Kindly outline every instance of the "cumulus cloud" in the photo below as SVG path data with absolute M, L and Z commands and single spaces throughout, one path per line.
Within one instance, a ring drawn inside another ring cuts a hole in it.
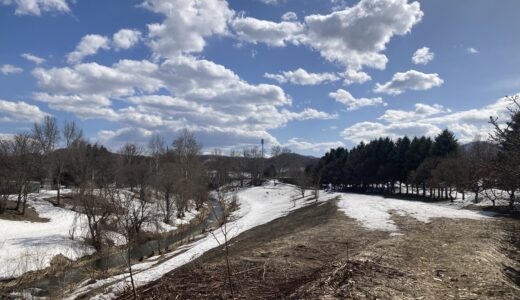
M 354 83 L 358 83 L 361 84 L 371 80 L 371 76 L 364 72 L 351 69 L 347 69 L 344 73 L 340 74 L 343 76 L 345 85 L 349 85 Z
M 280 83 L 290 83 L 298 85 L 316 85 L 324 83 L 336 81 L 340 79 L 335 73 L 310 73 L 305 70 L 301 68 L 299 68 L 293 71 L 285 71 L 279 74 L 264 73 L 264 77 L 278 81 Z
M 10 64 L 5 64 L 0 67 L 0 73 L 2 73 L 4 75 L 15 74 L 23 72 L 23 69 L 12 65 Z
M 313 143 L 300 138 L 291 138 L 282 146 L 295 150 L 303 151 L 322 152 L 326 151 L 333 148 L 344 147 L 344 143 L 340 141 L 330 142 L 319 142 Z
M 414 64 L 418 64 L 425 65 L 427 64 L 434 59 L 434 53 L 430 51 L 431 50 L 427 47 L 423 47 L 416 50 L 416 51 L 413 55 L 412 60 Z
M 7 5 L 11 5 L 15 6 L 15 15 L 29 15 L 40 16 L 44 12 L 49 12 L 66 13 L 71 12 L 66 0 L 0 0 L 0 4 Z
M 110 48 L 110 41 L 107 37 L 95 34 L 90 34 L 85 36 L 84 36 L 76 47 L 75 50 L 67 55 L 67 61 L 72 64 L 81 62 L 84 57 L 93 55 L 97 53 L 101 48 L 106 50 Z
M 251 140 L 255 137 L 267 137 L 267 130 L 281 127 L 291 121 L 299 121 L 313 119 L 330 119 L 338 116 L 307 107 L 300 111 L 290 111 L 291 100 L 279 86 L 265 84 L 251 84 L 243 80 L 236 74 L 223 66 L 210 61 L 189 56 L 180 56 L 159 62 L 122 60 L 110 66 L 105 66 L 95 63 L 84 63 L 62 68 L 37 68 L 32 72 L 43 92 L 35 94 L 35 99 L 46 103 L 54 109 L 72 112 L 82 118 L 100 118 L 126 125 L 129 129 L 134 127 L 156 132 L 176 132 L 183 128 L 189 128 L 199 133 L 203 131 L 207 137 L 211 131 L 242 142 Z M 115 107 L 112 102 L 116 101 L 127 104 Z
M 329 61 L 340 64 L 346 68 L 346 84 L 369 81 L 369 76 L 365 73 L 358 73 L 362 68 L 367 67 L 379 69 L 384 69 L 388 61 L 387 57 L 382 53 L 386 48 L 386 44 L 395 36 L 408 34 L 414 25 L 421 21 L 423 13 L 418 2 L 408 3 L 408 0 L 362 0 L 350 8 L 341 6 L 330 14 L 323 15 L 317 14 L 306 16 L 303 23 L 293 22 L 287 22 L 288 19 L 295 20 L 292 14 L 279 23 L 248 17 L 237 17 L 231 24 L 240 40 L 255 43 L 263 43 L 273 46 L 281 47 L 291 43 L 297 45 L 306 45 L 319 52 L 322 57 Z
M 341 64 L 353 70 L 358 70 L 365 66 L 378 69 L 384 69 L 388 60 L 382 52 L 386 49 L 386 45 L 394 35 L 404 35 L 410 32 L 413 26 L 421 20 L 423 15 L 418 2 L 409 3 L 405 0 L 362 0 L 355 5 L 339 10 L 327 15 L 310 15 L 305 17 L 307 31 L 301 41 L 315 49 L 327 60 Z
M 482 108 L 466 110 L 454 112 L 437 104 L 431 105 L 419 103 L 415 104 L 415 109 L 410 111 L 400 110 L 387 110 L 382 116 L 378 118 L 378 122 L 363 122 L 357 123 L 343 130 L 341 136 L 347 140 L 356 143 L 373 139 L 387 136 L 395 139 L 406 135 L 410 137 L 417 136 L 434 136 L 446 128 L 454 132 L 458 139 L 463 143 L 472 141 L 477 136 L 487 135 L 492 129 L 488 122 L 490 116 L 497 117 L 501 120 L 507 120 L 508 108 L 512 103 L 506 98 L 501 98 L 495 102 Z
M 410 70 L 403 73 L 399 72 L 393 75 L 392 79 L 388 82 L 383 84 L 377 83 L 374 91 L 379 93 L 383 93 L 391 95 L 398 95 L 408 90 L 415 90 L 413 91 L 426 90 L 440 86 L 444 83 L 444 80 L 440 78 L 437 73 L 428 74 L 424 73 L 414 70 Z
M 377 106 L 381 105 L 385 106 L 387 105 L 382 98 L 378 97 L 374 98 L 356 98 L 352 96 L 349 92 L 343 89 L 338 89 L 337 91 L 329 93 L 329 97 L 333 98 L 336 101 L 345 105 L 348 111 L 351 111 L 359 109 L 363 107 L 372 106 Z
M 407 135 L 408 136 L 434 136 L 442 131 L 436 126 L 431 124 L 416 122 L 403 122 L 387 124 L 381 124 L 383 123 L 365 121 L 365 122 L 356 123 L 352 126 L 345 129 L 341 132 L 341 136 L 347 140 L 357 143 L 363 141 L 367 141 L 381 137 L 389 137 L 393 139 Z
M 140 41 L 141 37 L 141 32 L 137 30 L 127 29 L 121 29 L 113 35 L 113 39 L 112 37 L 114 47 L 119 50 L 120 49 L 128 49 L 132 47 L 138 43 Z
M 232 26 L 238 38 L 241 40 L 256 44 L 259 42 L 272 46 L 279 47 L 285 46 L 287 42 L 294 42 L 297 35 L 302 32 L 303 28 L 302 24 L 295 22 L 291 22 L 283 21 L 279 23 L 257 19 L 250 17 L 238 17 L 232 21 Z
M 154 92 L 161 88 L 163 84 L 161 80 L 154 77 L 160 66 L 148 61 L 121 60 L 110 67 L 94 63 L 84 63 L 75 65 L 71 67 L 55 68 L 46 69 L 44 68 L 37 68 L 32 71 L 33 75 L 37 80 L 38 85 L 47 92 L 70 95 L 72 94 L 83 95 L 94 95 L 99 94 L 111 97 L 128 96 L 138 91 L 147 92 Z
M 41 111 L 39 107 L 34 105 L 29 104 L 25 102 L 16 102 L 4 100 L 0 99 L 0 122 L 35 122 L 39 121 L 48 114 L 42 111 Z
M 442 113 L 447 113 L 452 111 L 445 108 L 441 105 L 437 104 L 430 105 L 421 103 L 414 104 L 415 110 L 411 111 L 399 110 L 394 110 L 390 109 L 385 111 L 385 112 L 382 116 L 377 119 L 382 120 L 389 122 L 412 121 L 419 121 L 423 118 L 428 117 Z
M 215 35 L 224 35 L 228 34 L 227 24 L 234 17 L 234 12 L 228 7 L 228 3 L 224 0 L 187 1 L 185 0 L 146 0 L 141 6 L 153 12 L 163 15 L 166 19 L 161 23 L 148 24 L 148 31 L 149 45 L 157 57 L 174 57 L 184 53 L 193 53 L 202 51 L 206 44 L 205 38 Z
M 22 56 L 21 57 L 36 64 L 37 65 L 39 65 L 45 62 L 46 60 L 42 58 L 32 54 L 28 53 L 24 53 L 20 55 Z
M 291 11 L 284 13 L 281 18 L 284 21 L 289 21 L 287 22 L 293 21 L 297 21 L 298 17 L 296 13 Z

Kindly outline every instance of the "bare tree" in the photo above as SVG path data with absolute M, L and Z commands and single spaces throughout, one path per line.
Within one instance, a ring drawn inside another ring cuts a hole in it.
M 38 171 L 39 161 L 37 159 L 39 147 L 29 133 L 20 133 L 15 135 L 11 141 L 10 149 L 14 168 L 11 174 L 13 176 L 15 188 L 18 194 L 17 204 L 15 210 L 19 211 L 21 205 L 22 207 L 21 214 L 25 214 L 25 211 L 27 199 L 27 195 L 29 192 L 29 183 Z
M 153 162 L 153 173 L 156 177 L 159 172 L 159 166 L 161 158 L 162 157 L 163 157 L 166 152 L 166 148 L 164 138 L 161 136 L 156 134 L 151 137 L 148 143 L 148 150 L 150 155 L 151 155 Z
M 120 207 L 115 206 L 114 195 L 112 188 L 114 182 L 112 160 L 110 154 L 104 147 L 96 145 L 90 145 L 85 141 L 81 140 L 71 148 L 71 152 L 73 173 L 76 179 L 77 188 L 74 193 L 75 205 L 77 212 L 83 214 L 86 219 L 86 224 L 77 224 L 80 225 L 85 225 L 89 234 L 90 240 L 95 249 L 100 250 L 103 246 L 103 240 L 107 225 L 114 215 L 120 212 Z
M 239 198 L 235 193 L 228 199 L 220 189 L 217 192 L 217 200 L 222 211 L 222 215 L 218 218 L 214 210 L 213 212 L 217 221 L 217 228 L 222 235 L 223 241 L 219 239 L 212 229 L 210 232 L 219 245 L 223 246 L 224 250 L 226 265 L 226 274 L 229 290 L 232 298 L 234 298 L 234 293 L 229 251 L 229 237 L 228 224 L 231 220 L 232 216 L 232 212 L 238 209 Z
M 180 176 L 179 169 L 175 163 L 171 162 L 165 162 L 160 166 L 159 173 L 157 183 L 157 187 L 162 194 L 164 201 L 162 206 L 164 221 L 166 224 L 170 224 L 171 220 L 172 212 L 174 208 L 173 196 L 176 183 Z
M 273 160 L 275 169 L 276 176 L 281 176 L 283 170 L 286 166 L 286 161 L 285 157 L 287 153 L 288 154 L 292 152 L 289 148 L 276 145 L 271 147 L 271 156 Z
M 198 161 L 198 156 L 201 150 L 201 145 L 197 141 L 195 137 L 194 133 L 184 128 L 179 137 L 173 141 L 172 145 L 174 148 L 173 150 L 182 170 L 186 179 L 189 179 L 191 175 L 190 173 L 192 165 Z
M 11 174 L 11 170 L 13 170 L 13 162 L 11 156 L 11 143 L 7 140 L 0 139 L 0 214 L 4 213 L 7 208 L 8 198 L 12 191 L 11 184 L 12 178 Z
M 230 171 L 231 173 L 230 159 L 222 154 L 222 151 L 219 149 L 214 149 L 213 154 L 213 161 L 214 159 L 213 167 L 211 171 L 212 172 L 211 177 L 211 181 L 214 188 L 219 188 L 230 182 Z
M 32 130 L 32 136 L 35 141 L 39 144 L 40 148 L 44 155 L 46 155 L 55 150 L 55 148 L 60 138 L 59 131 L 56 119 L 57 118 L 46 116 L 41 124 L 35 123 Z
M 503 127 L 497 118 L 490 118 L 490 122 L 494 129 L 490 137 L 492 141 L 496 142 L 499 146 L 497 158 L 494 162 L 492 170 L 497 184 L 499 188 L 508 192 L 510 207 L 513 208 L 516 198 L 516 193 L 520 188 L 520 96 L 509 97 L 512 106 L 509 109 L 510 115 L 510 119 Z
M 56 153 L 55 150 L 60 138 L 60 132 L 58 127 L 56 118 L 52 117 L 46 116 L 41 123 L 34 123 L 32 131 L 32 137 L 39 147 L 40 151 L 41 165 L 46 170 L 45 178 L 48 178 L 51 182 L 51 184 L 55 182 L 57 189 L 57 201 L 56 205 L 60 205 L 60 187 L 61 175 L 63 171 L 64 157 L 60 153 Z
M 63 129 L 63 138 L 65 141 L 65 145 L 68 149 L 69 148 L 76 144 L 83 139 L 83 133 L 82 129 L 79 128 L 74 121 L 68 122 L 67 120 L 64 124 Z
M 245 159 L 246 163 L 246 170 L 250 175 L 251 185 L 259 185 L 263 173 L 262 164 L 263 160 L 261 150 L 256 146 L 252 147 L 243 149 L 243 155 Z
M 296 185 L 295 186 L 299 193 L 300 193 L 302 198 L 304 198 L 306 190 L 308 189 L 311 184 L 311 180 L 308 174 L 304 171 L 299 171 L 295 176 L 295 181 Z
M 56 183 L 57 194 L 56 201 L 56 205 L 60 206 L 62 176 L 63 175 L 65 164 L 71 159 L 70 155 L 70 151 L 72 147 L 73 147 L 83 139 L 83 131 L 78 127 L 74 121 L 69 122 L 65 121 L 62 132 L 65 143 L 65 151 L 61 152 L 55 151 L 50 155 L 51 172 L 51 176 Z
M 204 187 L 202 186 L 205 176 L 205 168 L 199 160 L 200 151 L 202 147 L 196 139 L 194 133 L 186 129 L 184 129 L 179 137 L 172 142 L 174 159 L 178 166 L 181 176 L 176 180 L 175 189 L 175 199 L 177 210 L 177 217 L 183 218 L 188 207 L 188 201 L 191 199 L 196 200 L 197 208 L 198 210 L 200 208 L 205 200 L 207 200 L 200 196 L 204 193 L 199 190 Z

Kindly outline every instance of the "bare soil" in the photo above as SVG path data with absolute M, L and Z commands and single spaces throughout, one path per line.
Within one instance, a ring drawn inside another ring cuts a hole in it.
M 49 219 L 45 218 L 41 218 L 35 209 L 29 205 L 27 205 L 25 210 L 25 214 L 22 215 L 20 211 L 15 210 L 16 206 L 16 201 L 7 201 L 7 209 L 4 213 L 0 214 L 0 219 L 4 220 L 15 221 L 43 222 L 49 222 Z
M 401 229 L 403 235 L 394 235 L 384 232 L 366 230 L 354 220 L 337 211 L 336 204 L 332 201 L 327 203 L 312 205 L 244 233 L 231 241 L 230 254 L 232 273 L 232 290 L 226 280 L 225 262 L 222 247 L 212 250 L 190 264 L 166 274 L 163 278 L 139 289 L 138 294 L 141 299 L 323 299 L 520 299 L 520 291 L 518 279 L 520 251 L 518 241 L 520 221 L 508 218 L 494 218 L 490 220 L 468 220 L 436 219 L 426 225 L 414 219 L 395 215 L 394 219 Z M 121 296 L 122 299 L 132 299 L 132 294 Z

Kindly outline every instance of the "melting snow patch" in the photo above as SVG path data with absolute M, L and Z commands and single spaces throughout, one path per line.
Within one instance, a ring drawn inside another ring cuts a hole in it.
M 401 216 L 409 216 L 427 224 L 432 218 L 475 219 L 482 219 L 488 217 L 482 213 L 453 207 L 414 201 L 410 201 L 386 198 L 379 196 L 373 196 L 353 194 L 337 194 L 340 198 L 337 204 L 340 210 L 348 216 L 361 222 L 364 227 L 373 230 L 377 230 L 393 232 L 400 230 L 391 218 L 392 212 Z

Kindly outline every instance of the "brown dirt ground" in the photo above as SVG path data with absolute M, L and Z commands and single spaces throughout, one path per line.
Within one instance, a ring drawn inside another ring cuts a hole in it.
M 2 214 L 0 214 L 0 219 L 14 221 L 18 221 L 41 222 L 49 222 L 49 219 L 45 218 L 40 218 L 38 214 L 34 208 L 29 205 L 26 206 L 25 214 L 23 215 L 18 211 L 15 210 L 16 206 L 16 201 L 7 201 L 7 210 Z
M 138 289 L 139 299 L 227 299 L 232 297 L 239 299 L 473 299 L 520 299 L 520 291 L 518 279 L 520 251 L 518 244 L 519 221 L 505 218 L 481 221 L 471 220 L 436 219 L 427 225 L 412 218 L 393 216 L 404 234 L 396 237 L 384 232 L 367 230 L 337 210 L 334 201 L 303 208 L 289 215 L 248 231 L 231 241 L 230 256 L 233 278 L 233 296 L 225 277 L 225 262 L 222 248 L 213 249 L 195 261 L 166 275 L 162 279 Z M 132 294 L 121 296 L 122 299 L 132 299 Z

